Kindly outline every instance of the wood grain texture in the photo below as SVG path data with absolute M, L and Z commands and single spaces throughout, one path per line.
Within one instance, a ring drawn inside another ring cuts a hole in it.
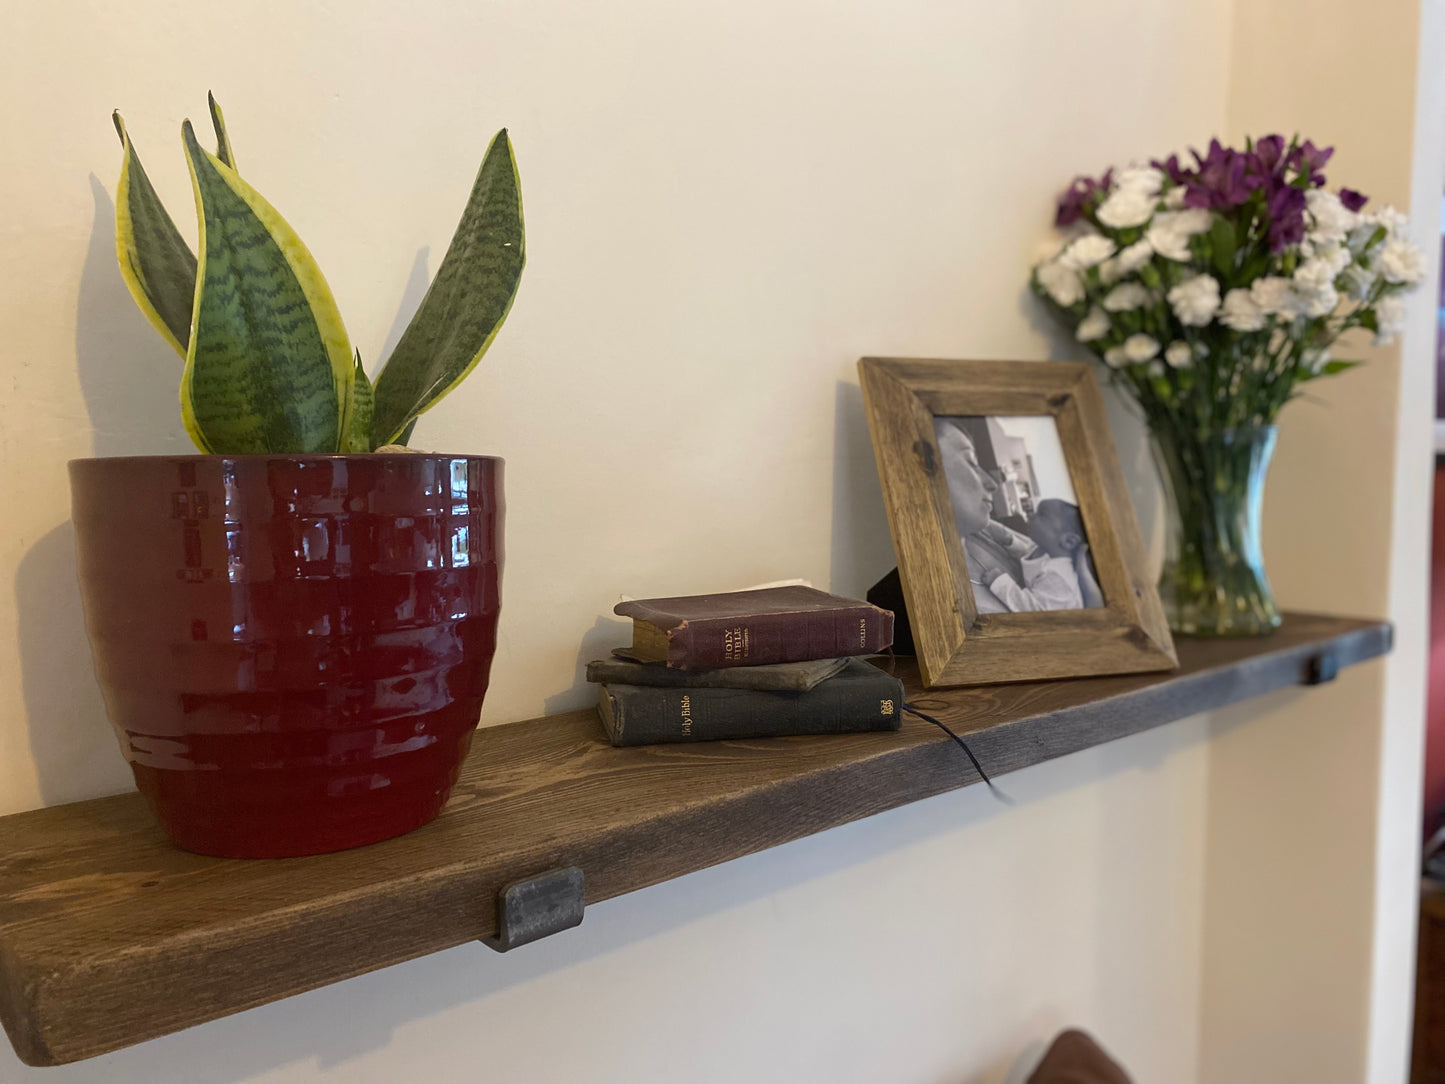
M 924 682 L 933 687 L 1152 671 L 1171 668 L 1177 660 L 1162 605 L 1148 571 L 1148 561 L 1093 371 L 1088 364 L 865 358 L 859 361 L 860 382 L 910 621 Z M 1054 418 L 1106 604 L 1101 609 L 1032 613 L 979 614 L 953 514 L 933 425 L 934 417 L 1046 415 Z
M 612 749 L 591 710 L 479 730 L 448 809 L 435 823 L 405 837 L 338 854 L 269 861 L 219 860 L 179 852 L 164 839 L 138 795 L 121 795 L 0 818 L 0 1017 L 21 1059 L 35 1066 L 86 1058 L 496 932 L 495 895 L 501 886 L 563 865 L 584 869 L 589 903 L 606 899 L 978 781 L 958 749 L 933 727 L 909 717 L 900 732 Z M 1261 640 L 1184 641 L 1179 672 L 923 692 L 911 659 L 897 662 L 906 687 L 944 721 L 965 734 L 987 770 L 1001 774 L 1307 679 L 1311 661 L 1331 652 L 1342 667 L 1388 651 L 1391 627 L 1375 621 L 1290 615 L 1277 635 Z

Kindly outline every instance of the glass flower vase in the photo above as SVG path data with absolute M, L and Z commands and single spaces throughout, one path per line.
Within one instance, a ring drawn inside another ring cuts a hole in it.
M 1189 433 L 1165 430 L 1152 430 L 1152 445 L 1165 490 L 1169 514 L 1167 545 L 1159 589 L 1171 629 L 1178 633 L 1209 637 L 1267 635 L 1280 625 L 1280 617 L 1264 568 L 1260 537 L 1264 483 L 1277 435 L 1276 427 L 1264 425 L 1250 428 Z

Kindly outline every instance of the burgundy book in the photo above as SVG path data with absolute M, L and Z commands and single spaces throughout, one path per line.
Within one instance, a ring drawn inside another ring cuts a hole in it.
M 808 587 L 788 586 L 747 591 L 631 601 L 618 604 L 613 612 L 634 619 L 634 643 L 628 655 L 639 660 L 663 662 L 677 669 L 704 669 L 794 662 L 878 653 L 892 645 L 893 613 L 865 602 L 841 597 Z

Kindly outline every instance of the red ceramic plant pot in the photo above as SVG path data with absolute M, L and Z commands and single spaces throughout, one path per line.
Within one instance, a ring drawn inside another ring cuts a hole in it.
M 171 839 L 188 851 L 230 857 L 282 857 L 334 851 L 397 836 L 434 819 L 448 796 L 477 724 L 496 643 L 503 515 L 501 459 L 397 453 L 393 455 L 205 456 L 84 459 L 69 464 L 80 581 L 95 665 L 109 715 L 142 793 Z

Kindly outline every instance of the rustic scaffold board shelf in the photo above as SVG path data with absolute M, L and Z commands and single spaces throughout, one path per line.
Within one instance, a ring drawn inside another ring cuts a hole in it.
M 612 749 L 593 711 L 586 710 L 480 730 L 449 806 L 435 823 L 404 837 L 357 850 L 309 858 L 263 861 L 210 859 L 181 852 L 166 842 L 137 794 L 121 795 L 0 818 L 0 1017 L 20 1058 L 34 1066 L 84 1059 L 498 932 L 496 897 L 501 886 L 561 867 L 581 868 L 590 904 L 978 781 L 959 750 L 935 728 L 909 717 L 901 732 Z M 926 692 L 921 694 L 910 660 L 897 663 L 912 695 L 925 695 L 935 715 L 966 736 L 987 770 L 1001 774 L 1290 685 L 1327 680 L 1338 669 L 1388 652 L 1392 630 L 1381 622 L 1291 614 L 1275 637 L 1259 640 L 1181 641 L 1177 672 Z

